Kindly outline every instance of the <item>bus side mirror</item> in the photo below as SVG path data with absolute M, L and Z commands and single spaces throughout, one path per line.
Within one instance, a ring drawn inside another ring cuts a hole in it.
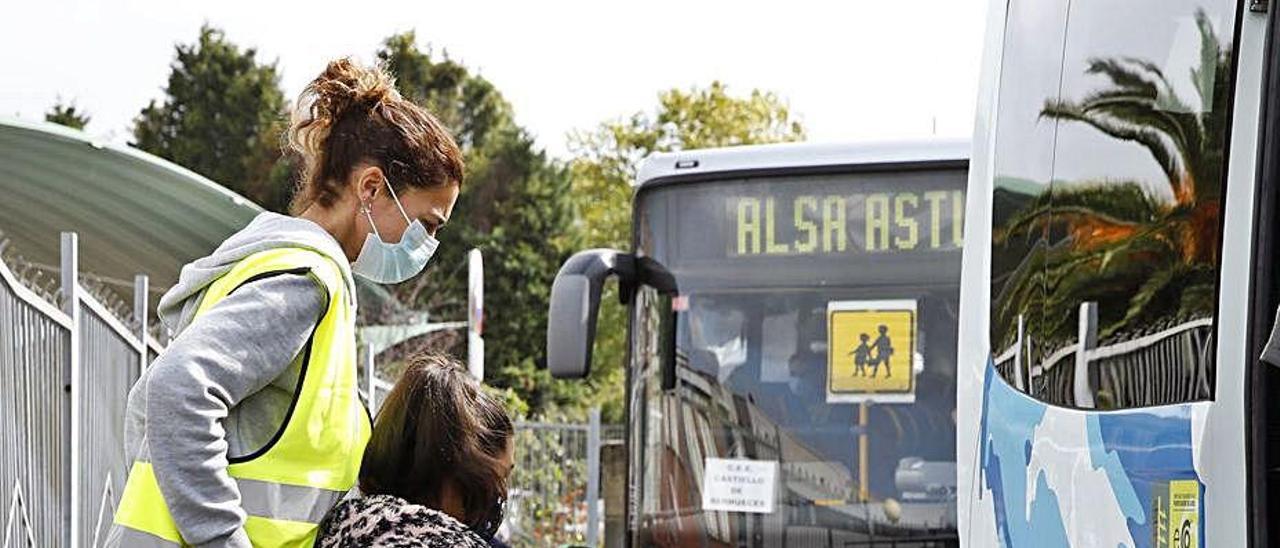
M 555 378 L 583 378 L 589 373 L 601 293 L 604 282 L 611 275 L 618 275 L 624 298 L 635 285 L 635 260 L 632 255 L 609 249 L 595 249 L 576 253 L 562 267 L 553 282 L 550 299 L 547 334 L 547 366 Z

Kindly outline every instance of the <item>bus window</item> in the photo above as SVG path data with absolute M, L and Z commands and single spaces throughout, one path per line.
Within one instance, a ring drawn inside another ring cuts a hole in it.
M 1059 64 L 1040 57 L 1035 67 L 1061 66 L 1061 82 L 1056 89 L 1040 89 L 1040 98 L 1020 96 L 1036 76 L 1020 63 L 1005 63 L 1001 90 L 1016 88 L 1010 100 L 1002 96 L 997 151 L 998 178 L 993 219 L 993 263 L 992 346 L 997 369 L 1012 385 L 1050 404 L 1088 408 L 1113 409 L 1161 405 L 1212 398 L 1213 326 L 1216 308 L 1227 133 L 1235 1 L 1150 0 L 1123 2 L 1080 0 L 1071 2 Z M 1041 132 L 1052 126 L 1051 175 L 1045 178 L 1043 160 L 1028 160 L 1021 148 L 1039 146 L 1021 130 Z M 1043 41 L 1042 35 L 1018 42 L 1018 17 L 1011 17 L 1007 52 L 1017 57 L 1027 44 Z M 1029 244 L 1043 240 L 1046 246 L 1025 254 Z M 1037 3 L 1024 1 L 1013 3 L 1014 10 Z
M 696 370 L 703 371 L 722 381 L 746 361 L 745 322 L 743 311 L 727 300 L 703 299 L 696 299 L 691 302 L 688 315 L 689 355 L 690 366 Z
M 1029 375 L 1029 364 L 1035 361 L 1041 350 L 1037 339 L 1027 336 L 1028 332 L 1038 333 L 1046 287 L 1041 273 L 1047 250 L 1043 220 L 1046 212 L 1032 204 L 1047 202 L 1053 167 L 1053 145 L 1057 121 L 1043 119 L 1038 115 L 1047 97 L 1056 99 L 1061 79 L 1059 61 L 1062 55 L 1067 13 L 1067 1 L 1057 0 L 1049 2 L 1013 2 L 1010 7 L 1005 39 L 1018 46 L 1005 48 L 1002 64 L 1006 77 L 1002 79 L 997 124 L 992 256 L 991 343 L 997 354 L 996 367 L 1013 386 L 1025 391 Z

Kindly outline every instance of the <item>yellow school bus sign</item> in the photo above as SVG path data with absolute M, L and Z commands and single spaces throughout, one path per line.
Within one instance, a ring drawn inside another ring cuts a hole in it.
M 828 303 L 828 332 L 827 401 L 831 403 L 854 403 L 872 401 L 883 403 L 909 403 L 914 401 L 914 363 L 916 355 L 917 323 L 917 305 L 915 300 L 877 300 L 873 301 L 835 301 Z

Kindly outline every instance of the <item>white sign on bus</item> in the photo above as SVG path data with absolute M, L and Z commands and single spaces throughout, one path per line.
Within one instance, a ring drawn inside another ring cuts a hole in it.
M 778 465 L 777 461 L 764 461 L 740 459 L 722 459 L 707 457 L 705 461 L 705 476 L 702 505 L 704 510 L 768 514 L 775 512 L 776 481 Z

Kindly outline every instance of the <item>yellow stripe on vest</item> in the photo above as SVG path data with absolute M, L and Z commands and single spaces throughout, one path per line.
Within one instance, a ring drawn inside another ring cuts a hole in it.
M 157 538 L 176 543 L 182 543 L 182 538 L 165 504 L 155 478 L 151 464 L 146 462 L 134 462 L 121 497 L 122 502 L 116 513 L 115 522 L 146 533 Z

